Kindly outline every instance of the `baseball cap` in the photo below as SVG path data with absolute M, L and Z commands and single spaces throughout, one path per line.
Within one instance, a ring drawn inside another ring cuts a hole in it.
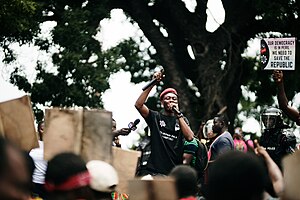
M 163 90 L 160 95 L 160 100 L 162 100 L 165 94 L 170 93 L 175 93 L 173 94 L 178 95 L 176 90 L 173 88 L 168 88 L 164 90 Z
M 91 177 L 90 187 L 94 190 L 101 192 L 104 192 L 109 193 L 115 191 L 115 189 L 119 182 L 119 180 L 117 172 L 113 166 L 103 161 L 99 160 L 90 160 L 86 165 Z

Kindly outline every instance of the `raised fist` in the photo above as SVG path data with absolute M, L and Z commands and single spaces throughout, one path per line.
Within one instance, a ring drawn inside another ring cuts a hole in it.
M 274 70 L 273 73 L 272 78 L 273 76 L 273 80 L 277 83 L 281 83 L 283 80 L 283 72 L 280 70 Z
M 156 79 L 158 82 L 162 80 L 164 76 L 163 71 L 158 71 L 153 74 L 153 79 Z

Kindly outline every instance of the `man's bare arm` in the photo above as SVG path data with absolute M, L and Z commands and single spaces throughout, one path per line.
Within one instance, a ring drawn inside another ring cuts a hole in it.
M 149 112 L 149 110 L 145 103 L 151 90 L 155 85 L 155 84 L 151 85 L 146 89 L 144 90 L 143 91 L 140 95 L 136 101 L 135 106 L 136 108 L 144 118 L 148 116 Z M 163 77 L 163 75 L 162 71 L 159 71 L 154 73 L 153 78 L 156 79 L 157 82 L 161 81 Z
M 286 114 L 289 118 L 297 123 L 297 125 L 300 125 L 300 115 L 299 111 L 292 107 L 288 104 L 288 99 L 287 99 L 284 87 L 283 76 L 283 72 L 279 70 L 275 70 L 273 73 L 273 78 L 277 85 L 277 97 L 280 109 Z

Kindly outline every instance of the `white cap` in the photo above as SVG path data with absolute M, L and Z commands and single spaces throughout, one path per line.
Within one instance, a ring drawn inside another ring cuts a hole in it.
M 119 182 L 118 176 L 117 172 L 113 166 L 103 161 L 99 160 L 90 160 L 86 165 L 87 168 L 91 176 L 91 178 L 90 187 L 94 190 L 101 192 L 112 192 L 115 190 L 115 186 L 117 186 Z
M 152 175 L 149 174 L 144 176 L 140 179 L 143 180 L 153 180 L 153 179 Z

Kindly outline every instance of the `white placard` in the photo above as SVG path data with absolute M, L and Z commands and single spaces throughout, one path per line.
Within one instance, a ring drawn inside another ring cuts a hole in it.
M 263 70 L 295 70 L 295 56 L 296 52 L 295 50 L 296 38 L 292 37 L 290 38 L 266 38 L 261 40 L 260 59 L 262 66 Z

